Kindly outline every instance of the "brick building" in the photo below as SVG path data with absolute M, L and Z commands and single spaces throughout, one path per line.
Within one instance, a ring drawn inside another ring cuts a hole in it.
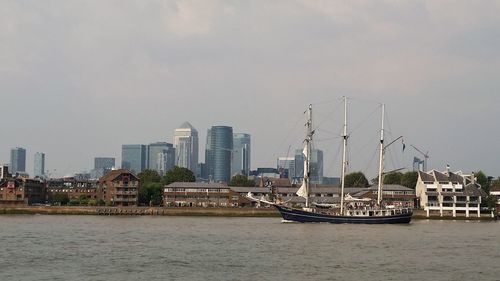
M 107 205 L 122 206 L 138 206 L 138 194 L 140 186 L 140 179 L 130 171 L 126 169 L 111 170 L 105 175 L 99 179 L 99 188 L 98 193 L 102 194 L 102 198 L 106 203 Z
M 217 183 L 180 182 L 176 182 L 169 185 L 164 188 L 164 206 L 195 207 L 244 207 L 253 205 L 253 202 L 236 192 L 229 187 L 225 185 Z
M 37 179 L 17 178 L 5 178 L 0 180 L 0 204 L 15 205 L 29 205 L 37 203 L 45 203 L 46 199 L 46 192 L 45 183 Z

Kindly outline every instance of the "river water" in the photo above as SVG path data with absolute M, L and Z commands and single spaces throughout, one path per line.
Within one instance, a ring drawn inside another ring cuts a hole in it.
M 415 220 L 409 225 L 346 225 L 282 223 L 280 218 L 161 217 L 133 217 L 17 215 L 1 215 L 0 220 L 0 280 L 252 280 L 500 280 L 500 222 Z

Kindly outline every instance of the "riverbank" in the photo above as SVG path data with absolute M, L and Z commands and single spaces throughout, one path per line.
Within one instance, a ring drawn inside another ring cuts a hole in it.
M 0 214 L 35 214 L 58 215 L 149 215 L 172 216 L 211 216 L 234 217 L 280 217 L 279 213 L 273 208 L 204 208 L 182 207 L 101 207 L 67 206 L 0 206 Z
M 0 206 L 0 214 L 35 214 L 58 215 L 136 215 L 181 216 L 202 216 L 225 217 L 280 217 L 279 212 L 273 208 L 207 208 L 185 207 L 98 207 L 76 206 Z M 482 214 L 481 217 L 472 216 L 468 218 L 463 214 L 458 214 L 457 217 L 433 215 L 429 217 L 426 216 L 426 212 L 422 210 L 415 210 L 412 219 L 415 220 L 425 220 L 429 219 L 434 220 L 494 220 L 489 214 Z

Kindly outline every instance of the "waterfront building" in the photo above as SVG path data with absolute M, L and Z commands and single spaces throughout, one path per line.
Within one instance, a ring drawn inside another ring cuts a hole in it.
M 448 167 L 445 172 L 441 172 L 434 170 L 428 172 L 418 171 L 418 180 L 416 186 L 416 193 L 419 207 L 425 210 L 428 217 L 433 213 L 437 213 L 441 216 L 451 216 L 456 217 L 458 213 L 465 213 L 466 218 L 475 213 L 480 218 L 481 202 L 487 195 L 475 181 L 474 175 L 464 175 L 460 172 L 451 173 Z
M 496 214 L 500 215 L 500 186 L 493 186 L 491 187 L 490 188 L 490 196 L 492 196 L 495 201 L 496 209 Z
M 315 184 L 323 184 L 323 151 L 318 149 L 312 149 L 311 153 L 310 166 L 310 183 Z M 292 178 L 292 180 L 294 183 L 302 181 L 304 170 L 304 155 L 302 149 L 295 150 L 295 173 Z
M 138 206 L 138 193 L 140 186 L 140 179 L 130 171 L 126 169 L 111 170 L 106 175 L 99 179 L 99 190 L 98 192 L 102 194 L 103 198 L 107 205 L 120 206 Z
M 231 165 L 233 146 L 233 131 L 232 127 L 224 126 L 213 126 L 208 131 L 207 137 L 206 156 L 206 161 L 209 180 L 216 182 L 229 182 L 231 175 Z
M 13 175 L 17 173 L 25 173 L 26 171 L 26 151 L 24 148 L 16 147 L 18 148 L 11 149 L 10 160 L 10 170 Z
M 129 145 L 122 145 L 122 162 L 121 166 L 123 169 L 127 169 L 135 173 L 139 173 L 147 168 L 147 149 L 146 145 L 136 144 Z
M 98 180 L 84 180 L 78 179 L 74 177 L 64 177 L 66 178 L 50 179 L 47 182 L 47 201 L 51 203 L 62 203 L 55 200 L 59 200 L 63 197 L 66 197 L 68 202 L 73 201 L 80 201 L 83 199 L 89 200 L 93 200 L 96 205 L 101 198 L 102 200 L 103 194 L 99 193 L 98 184 Z
M 176 182 L 168 185 L 164 188 L 164 205 L 167 206 L 190 207 L 241 207 L 252 206 L 254 203 L 242 195 L 234 191 L 228 186 L 218 183 L 183 182 Z
M 38 179 L 18 178 L 5 178 L 0 180 L 0 205 L 29 205 L 37 203 L 44 203 L 46 200 L 46 190 L 44 182 Z
M 250 172 L 251 164 L 251 135 L 244 133 L 234 133 L 233 136 L 233 146 L 231 168 L 231 176 L 238 175 L 243 175 L 248 176 Z
M 157 171 L 160 175 L 164 175 L 168 171 L 174 167 L 175 159 L 175 150 L 173 144 L 165 142 L 155 142 L 157 143 L 152 143 L 147 146 L 147 150 L 148 162 L 147 169 L 153 170 Z
M 188 122 L 184 122 L 179 128 L 175 129 L 174 135 L 175 157 L 175 166 L 182 167 L 190 169 L 194 173 L 196 173 L 198 161 L 199 148 L 198 131 Z
M 45 154 L 41 152 L 36 152 L 34 156 L 34 177 L 38 177 L 43 178 L 45 175 Z

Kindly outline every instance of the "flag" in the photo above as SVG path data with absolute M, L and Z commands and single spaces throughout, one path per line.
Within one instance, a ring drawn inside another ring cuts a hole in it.
M 404 139 L 402 139 L 402 149 L 403 153 L 405 150 L 406 144 L 405 146 Z

